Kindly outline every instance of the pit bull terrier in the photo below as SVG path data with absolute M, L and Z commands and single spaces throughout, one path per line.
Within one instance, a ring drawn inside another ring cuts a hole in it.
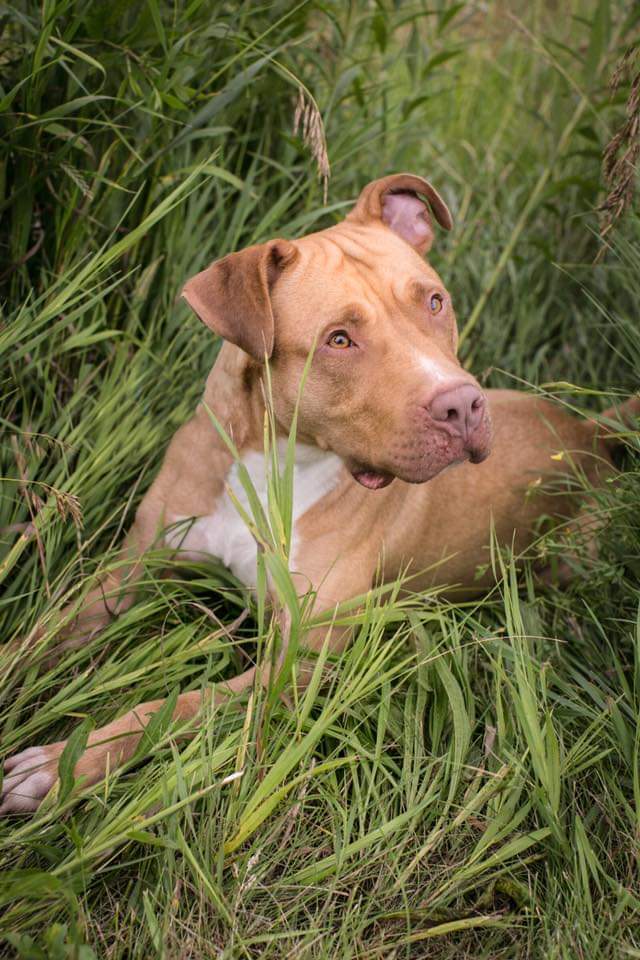
M 594 483 L 610 464 L 606 432 L 592 421 L 576 419 L 549 402 L 514 391 L 484 390 L 458 362 L 456 321 L 450 295 L 436 271 L 423 258 L 434 240 L 434 221 L 447 231 L 452 225 L 450 211 L 436 190 L 421 177 L 402 173 L 369 183 L 344 222 L 294 241 L 276 239 L 224 257 L 187 282 L 182 295 L 205 324 L 225 340 L 194 416 L 173 436 L 159 474 L 142 501 L 122 550 L 123 565 L 92 590 L 71 627 L 63 630 L 63 646 L 77 645 L 131 605 L 144 551 L 163 542 L 188 558 L 219 557 L 249 588 L 256 584 L 256 545 L 233 504 L 243 497 L 237 464 L 212 421 L 211 411 L 232 438 L 260 497 L 266 501 L 263 366 L 269 359 L 274 417 L 284 444 L 291 426 L 305 364 L 313 353 L 298 408 L 290 569 L 301 596 L 311 589 L 316 593 L 314 612 L 331 611 L 336 604 L 366 593 L 380 569 L 389 581 L 410 570 L 414 590 L 437 584 L 473 592 L 487 587 L 491 573 L 477 579 L 478 566 L 486 563 L 491 525 L 500 541 L 522 551 L 532 540 L 538 517 L 576 512 L 567 495 L 527 494 L 542 479 L 567 473 L 567 461 Z M 93 733 L 74 773 L 87 786 L 132 756 L 146 724 L 164 701 L 147 702 Z M 65 742 L 31 747 L 6 761 L 1 813 L 34 811 L 56 781 L 58 761 Z M 201 691 L 179 695 L 173 718 L 196 720 L 203 704 Z M 234 696 L 254 685 L 256 667 L 216 687 L 215 697 Z M 315 628 L 306 639 L 308 649 L 319 650 L 327 633 Z M 348 638 L 346 629 L 330 634 L 331 651 L 340 652 Z M 637 397 L 628 412 L 640 410 Z

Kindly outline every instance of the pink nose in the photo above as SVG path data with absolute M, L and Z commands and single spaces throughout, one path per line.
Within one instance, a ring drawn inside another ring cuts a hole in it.
M 452 433 L 459 436 L 467 443 L 474 430 L 482 423 L 485 407 L 485 398 L 479 389 L 471 384 L 464 384 L 454 388 L 442 391 L 433 398 L 429 406 L 429 412 L 433 420 L 447 425 Z

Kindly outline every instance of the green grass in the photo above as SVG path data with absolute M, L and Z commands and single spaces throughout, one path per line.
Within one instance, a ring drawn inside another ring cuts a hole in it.
M 268 656 L 278 631 L 220 566 L 175 569 L 172 580 L 159 576 L 166 558 L 149 556 L 139 604 L 53 669 L 45 661 L 57 609 L 89 589 L 96 570 L 106 570 L 172 433 L 194 409 L 217 346 L 177 297 L 183 281 L 214 257 L 275 235 L 292 236 L 336 221 L 368 179 L 405 168 L 430 178 L 451 205 L 457 227 L 437 242 L 432 258 L 452 293 L 464 337 L 461 356 L 485 384 L 541 390 L 578 410 L 598 410 L 639 387 L 640 222 L 632 210 L 608 237 L 611 248 L 597 265 L 602 150 L 622 121 L 629 82 L 611 96 L 607 84 L 624 50 L 638 41 L 638 16 L 631 5 L 574 1 L 567 9 L 545 4 L 312 3 L 80 3 L 47 0 L 9 5 L 0 12 L 0 263 L 2 422 L 0 525 L 1 753 L 66 736 L 87 716 L 97 725 L 141 701 L 213 683 L 244 668 L 247 654 Z M 433 596 L 373 594 L 355 620 L 357 635 L 324 688 L 314 684 L 291 712 L 275 697 L 255 692 L 244 713 L 218 708 L 189 743 L 157 727 L 148 759 L 78 797 L 60 792 L 32 819 L 0 822 L 0 952 L 26 958 L 417 958 L 631 958 L 640 956 L 640 492 L 640 435 L 629 432 L 619 474 L 597 497 L 603 520 L 598 558 L 579 555 L 570 587 L 543 592 L 505 557 L 498 587 L 477 604 L 450 605 Z M 324 121 L 331 171 L 326 201 L 311 151 L 292 130 L 298 90 L 315 99 Z M 13 645 L 40 621 L 53 625 L 39 649 L 18 656 Z M 563 547 L 552 531 L 541 548 L 556 555 Z

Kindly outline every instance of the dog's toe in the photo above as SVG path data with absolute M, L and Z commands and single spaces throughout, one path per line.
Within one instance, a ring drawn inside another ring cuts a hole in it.
M 41 763 L 45 749 L 41 747 L 30 747 L 8 758 L 4 762 L 4 767 L 5 771 L 15 770 L 16 767 L 25 765 L 27 760 L 32 760 L 36 758 Z
M 4 766 L 5 773 L 0 794 L 0 814 L 34 812 L 56 781 L 59 751 L 52 747 L 31 747 L 7 759 Z

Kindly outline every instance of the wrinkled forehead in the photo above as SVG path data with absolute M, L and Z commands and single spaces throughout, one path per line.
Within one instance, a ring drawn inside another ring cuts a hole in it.
M 294 241 L 300 256 L 274 287 L 273 302 L 278 318 L 285 328 L 280 331 L 286 335 L 288 326 L 299 336 L 308 330 L 312 338 L 315 327 L 340 317 L 342 311 L 355 304 L 377 317 L 414 301 L 419 289 L 442 284 L 434 269 L 404 241 L 382 226 L 355 227 L 341 224 Z

